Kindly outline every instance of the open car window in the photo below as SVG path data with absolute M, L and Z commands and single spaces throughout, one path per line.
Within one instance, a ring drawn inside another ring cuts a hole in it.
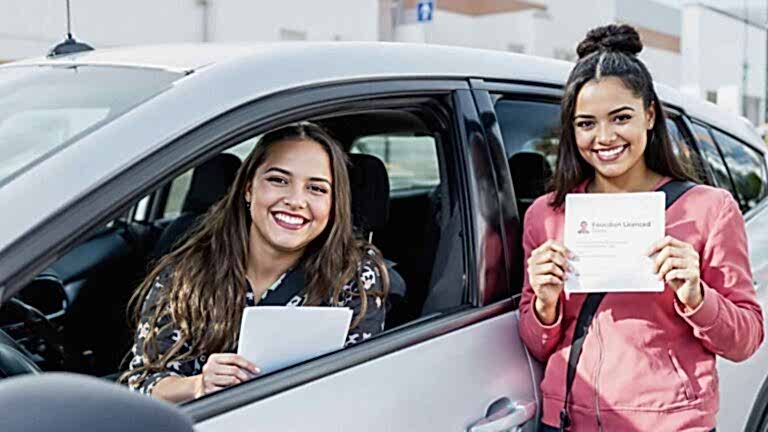
M 234 175 L 227 175 L 220 169 L 207 169 L 225 159 L 243 161 L 253 150 L 262 135 L 244 135 L 220 153 L 204 157 L 193 167 L 165 182 L 130 206 L 132 217 L 118 218 L 67 252 L 51 266 L 53 284 L 48 280 L 37 281 L 19 297 L 45 312 L 55 331 L 48 332 L 57 337 L 46 345 L 59 347 L 65 356 L 53 357 L 37 350 L 39 343 L 36 327 L 12 310 L 0 311 L 0 329 L 13 333 L 43 370 L 63 370 L 114 379 L 127 367 L 126 358 L 134 341 L 135 323 L 127 321 L 128 301 L 153 264 L 161 257 L 177 246 L 230 186 Z M 446 232 L 446 225 L 460 226 L 460 215 L 449 186 L 453 175 L 445 170 L 452 135 L 440 126 L 445 121 L 430 107 L 418 105 L 408 109 L 384 109 L 371 113 L 343 112 L 316 119 L 310 119 L 326 128 L 350 155 L 350 170 L 362 152 L 383 161 L 384 174 L 392 187 L 388 198 L 382 197 L 389 216 L 365 226 L 365 237 L 379 248 L 387 262 L 390 279 L 389 294 L 385 300 L 386 314 L 381 330 L 394 329 L 422 318 L 427 298 L 437 299 L 429 315 L 466 305 L 465 284 L 461 283 L 465 268 L 460 265 L 442 268 L 448 261 L 447 255 L 461 259 L 461 236 L 457 230 Z M 372 186 L 382 181 L 378 173 L 365 172 L 365 180 L 352 185 L 352 194 L 363 214 L 373 215 L 373 201 L 364 199 Z M 50 312 L 35 293 L 38 285 L 53 293 L 59 308 Z M 448 276 L 457 283 L 443 283 L 449 289 L 433 290 L 434 286 Z M 346 128 L 349 123 L 366 125 L 357 129 Z M 236 171 L 239 165 L 227 163 L 227 168 Z M 351 122 L 362 115 L 369 121 Z

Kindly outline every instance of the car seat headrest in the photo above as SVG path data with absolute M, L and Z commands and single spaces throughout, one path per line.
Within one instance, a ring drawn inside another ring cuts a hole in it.
M 552 170 L 546 159 L 542 154 L 533 152 L 519 152 L 511 156 L 508 161 L 511 177 L 512 178 L 516 196 L 518 200 L 531 200 L 543 195 L 546 191 L 547 185 L 552 175 Z
M 190 187 L 182 207 L 182 213 L 191 213 L 200 214 L 205 213 L 208 209 L 225 195 L 229 188 L 233 183 L 237 172 L 241 164 L 240 160 L 237 156 L 227 153 L 222 153 L 217 155 L 195 168 L 193 172 Z
M 390 186 L 387 171 L 383 162 L 379 159 L 373 156 L 365 154 L 349 154 L 350 164 L 348 171 L 350 180 L 352 213 L 354 226 L 366 233 L 382 228 L 387 224 L 389 212 L 389 202 Z

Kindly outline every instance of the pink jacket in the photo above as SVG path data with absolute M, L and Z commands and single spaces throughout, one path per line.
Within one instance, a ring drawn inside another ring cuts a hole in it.
M 706 186 L 697 186 L 678 199 L 666 212 L 666 233 L 693 245 L 699 254 L 704 301 L 696 310 L 686 313 L 680 308 L 670 286 L 662 293 L 614 293 L 606 295 L 599 307 L 584 343 L 571 394 L 570 412 L 574 431 L 604 430 L 609 431 L 708 431 L 716 426 L 716 415 L 719 406 L 718 379 L 715 364 L 716 355 L 735 361 L 743 361 L 755 352 L 764 339 L 762 310 L 757 302 L 750 268 L 744 222 L 737 204 L 727 191 Z M 576 319 L 586 294 L 562 295 L 559 316 L 552 326 L 544 326 L 533 312 L 534 295 L 526 275 L 520 307 L 519 334 L 532 355 L 547 365 L 541 387 L 543 398 L 543 422 L 554 427 L 559 426 L 559 413 L 563 406 L 567 362 Z M 548 239 L 563 240 L 564 212 L 555 210 L 548 205 L 551 194 L 536 200 L 526 213 L 523 242 L 526 261 L 532 251 Z M 586 183 L 573 192 L 583 193 Z

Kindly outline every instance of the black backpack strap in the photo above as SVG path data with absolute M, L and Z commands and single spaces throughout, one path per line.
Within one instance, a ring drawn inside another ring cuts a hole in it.
M 566 378 L 566 391 L 564 405 L 560 413 L 560 430 L 564 431 L 569 427 L 571 423 L 568 411 L 572 385 L 575 377 L 576 367 L 581 355 L 584 342 L 590 326 L 596 312 L 606 293 L 602 292 L 588 294 L 580 310 L 575 328 L 568 360 L 568 366 Z
M 676 180 L 672 180 L 657 189 L 657 191 L 665 192 L 665 208 L 667 209 L 679 198 L 685 193 L 696 185 L 696 183 L 690 181 Z
M 570 417 L 568 411 L 572 386 L 575 376 L 576 368 L 581 355 L 584 341 L 597 310 L 606 293 L 592 293 L 588 294 L 579 312 L 573 336 L 567 367 L 565 400 L 564 405 L 560 413 L 560 431 L 565 431 L 571 424 Z M 660 187 L 657 191 L 665 192 L 665 209 L 667 209 L 679 198 L 686 192 L 697 185 L 691 181 L 673 180 Z

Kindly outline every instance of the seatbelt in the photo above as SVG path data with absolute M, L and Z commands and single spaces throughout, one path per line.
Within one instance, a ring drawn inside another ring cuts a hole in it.
M 565 400 L 564 405 L 560 413 L 560 431 L 564 432 L 571 426 L 571 420 L 568 411 L 570 400 L 571 390 L 575 375 L 577 365 L 581 355 L 584 341 L 597 310 L 606 293 L 602 292 L 588 294 L 579 312 L 573 336 L 567 367 Z M 675 201 L 696 184 L 689 181 L 673 180 L 660 187 L 657 191 L 665 192 L 665 209 L 668 209 Z

